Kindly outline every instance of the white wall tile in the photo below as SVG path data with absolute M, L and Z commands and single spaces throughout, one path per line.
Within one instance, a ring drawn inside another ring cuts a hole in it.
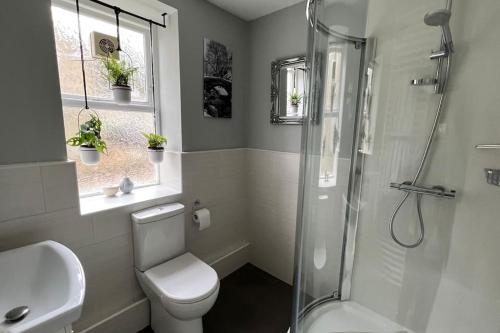
M 500 116 L 497 107 L 500 101 L 498 90 L 500 70 L 491 54 L 497 54 L 500 50 L 499 43 L 493 43 L 479 32 L 487 31 L 494 36 L 500 29 L 500 21 L 492 19 L 500 9 L 500 3 L 496 1 L 481 2 L 481 6 L 469 1 L 454 1 L 450 26 L 455 33 L 456 56 L 451 74 L 451 83 L 441 123 L 444 130 L 439 131 L 421 182 L 428 185 L 441 184 L 457 190 L 458 196 L 456 200 L 423 199 L 423 212 L 425 224 L 425 238 L 423 244 L 417 248 L 409 250 L 399 247 L 389 236 L 389 222 L 394 206 L 402 195 L 387 188 L 391 181 L 403 181 L 411 178 L 419 161 L 438 101 L 438 96 L 407 86 L 408 78 L 435 72 L 435 63 L 428 60 L 429 50 L 440 43 L 441 31 L 430 29 L 422 21 L 424 13 L 437 8 L 434 0 L 412 1 L 381 0 L 376 2 L 369 1 L 367 34 L 377 38 L 377 57 L 374 107 L 377 111 L 377 130 L 374 137 L 375 147 L 374 153 L 366 158 L 364 168 L 362 204 L 359 222 L 352 299 L 417 332 L 499 332 L 500 297 L 498 259 L 500 230 L 496 210 L 500 197 L 498 188 L 485 183 L 483 168 L 500 166 L 500 157 L 497 153 L 478 151 L 473 148 L 475 144 L 498 141 L 498 123 Z M 397 217 L 398 234 L 405 240 L 415 239 L 418 222 L 414 197 L 403 206 Z
M 15 218 L 24 217 L 43 213 L 45 210 L 42 181 L 40 168 L 37 164 L 31 165 L 17 165 L 0 167 L 0 222 Z
M 291 233 L 295 230 L 296 181 L 294 177 L 295 171 L 272 152 L 241 149 L 181 154 L 178 161 L 172 160 L 172 170 L 182 165 L 183 202 L 186 207 L 186 238 L 189 250 L 208 262 L 212 262 L 232 252 L 254 237 L 259 251 L 253 251 L 251 245 L 239 253 L 220 262 L 217 267 L 220 272 L 227 274 L 250 260 L 277 277 L 290 283 L 293 264 L 293 238 Z M 0 251 L 48 239 L 54 240 L 70 247 L 82 261 L 87 279 L 87 290 L 82 317 L 74 326 L 78 330 L 84 329 L 144 297 L 135 277 L 130 213 L 150 206 L 165 203 L 161 200 L 148 205 L 141 204 L 119 208 L 110 211 L 83 216 L 79 214 L 74 163 L 62 162 L 0 169 L 0 185 L 3 191 L 0 195 L 0 238 Z M 202 205 L 212 211 L 212 227 L 200 232 L 190 218 L 192 205 L 195 199 L 201 199 Z M 280 176 L 275 165 L 280 165 L 287 177 Z M 296 157 L 280 154 L 283 159 L 290 161 Z M 14 198 L 23 199 L 18 202 L 12 202 Z
M 6 222 L 0 223 L 0 249 L 4 250 L 46 240 L 53 240 L 61 243 L 73 249 L 85 246 L 93 242 L 93 236 L 91 219 L 87 217 L 81 217 L 77 208 L 24 218 L 10 220 Z
M 135 277 L 130 213 L 143 209 L 151 205 L 163 204 L 166 200 L 156 200 L 149 204 L 138 204 L 91 215 L 81 216 L 79 211 L 74 166 L 71 162 L 45 163 L 0 167 L 0 186 L 6 199 L 12 200 L 21 197 L 20 202 L 9 203 L 0 193 L 0 220 L 7 219 L 0 223 L 0 251 L 18 247 L 50 239 L 66 245 L 75 252 L 82 262 L 87 280 L 87 288 L 82 316 L 74 325 L 78 331 L 95 324 L 114 313 L 144 297 Z M 3 209 L 2 205 L 9 205 L 7 209 Z
M 92 220 L 93 228 L 94 238 L 96 242 L 101 242 L 119 236 L 130 234 L 132 233 L 132 223 L 130 213 L 126 210 L 112 210 L 114 211 L 105 212 L 92 216 Z
M 260 268 L 291 285 L 293 274 L 297 204 L 298 193 L 299 154 L 250 149 L 247 154 L 248 172 L 248 184 L 249 220 L 248 225 L 251 243 L 251 262 Z
M 231 149 L 226 150 L 186 153 L 182 154 L 184 203 L 186 207 L 186 232 L 188 249 L 196 255 L 205 260 L 212 260 L 218 256 L 225 255 L 224 251 L 248 239 L 246 224 L 247 224 L 247 206 L 245 206 L 247 196 L 246 167 L 246 149 Z M 201 207 L 208 208 L 211 212 L 211 227 L 201 232 L 192 220 L 191 212 L 193 208 L 193 204 L 196 199 L 201 200 Z
M 74 162 L 68 162 L 64 163 L 51 165 L 44 165 L 40 167 L 41 171 L 45 199 L 46 211 L 48 212 L 77 207 L 79 206 L 79 197 L 76 172 L 76 167 Z

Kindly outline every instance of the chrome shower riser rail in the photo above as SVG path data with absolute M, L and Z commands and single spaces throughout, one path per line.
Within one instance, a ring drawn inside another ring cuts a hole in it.
M 433 11 L 428 13 L 424 16 L 424 22 L 429 26 L 440 26 L 442 30 L 441 47 L 441 54 L 434 54 L 438 62 L 436 73 L 437 84 L 435 86 L 435 93 L 441 95 L 435 114 L 433 125 L 427 139 L 427 142 L 416 173 L 412 181 L 401 184 L 390 184 L 399 188 L 409 186 L 406 190 L 402 189 L 405 193 L 396 205 L 390 219 L 390 233 L 392 238 L 398 245 L 409 249 L 418 247 L 423 243 L 425 231 L 424 219 L 422 212 L 422 196 L 426 194 L 434 195 L 437 194 L 427 188 L 424 190 L 416 185 L 422 173 L 427 161 L 431 147 L 433 143 L 443 110 L 446 99 L 449 78 L 451 71 L 452 61 L 454 48 L 449 23 L 451 15 L 452 0 L 448 0 L 446 9 Z M 420 234 L 418 239 L 412 243 L 405 243 L 399 240 L 394 227 L 396 217 L 401 208 L 409 197 L 411 193 L 416 193 L 417 210 Z M 439 196 L 443 196 L 443 191 Z M 423 191 L 427 193 L 420 193 Z
M 412 185 L 411 182 L 398 183 L 390 183 L 390 188 L 397 189 L 407 193 L 413 193 L 423 195 L 428 195 L 436 197 L 443 198 L 452 199 L 456 197 L 456 190 L 448 190 L 441 186 L 436 186 L 428 187 L 426 186 Z

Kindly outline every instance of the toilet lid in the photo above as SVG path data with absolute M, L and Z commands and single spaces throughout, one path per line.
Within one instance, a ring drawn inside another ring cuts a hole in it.
M 162 299 L 166 298 L 175 303 L 193 303 L 208 297 L 217 289 L 219 282 L 217 274 L 214 269 L 190 253 L 186 253 L 148 270 L 144 273 L 152 288 L 157 292 Z

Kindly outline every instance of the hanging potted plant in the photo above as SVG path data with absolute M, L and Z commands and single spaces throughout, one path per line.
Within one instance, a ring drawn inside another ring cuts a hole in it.
M 289 100 L 292 107 L 292 112 L 294 116 L 297 116 L 298 114 L 298 108 L 300 103 L 301 103 L 303 95 L 299 94 L 294 90 L 295 91 L 291 94 L 290 95 Z
M 132 87 L 128 84 L 131 80 L 132 75 L 137 71 L 137 68 L 129 66 L 124 60 L 119 60 L 112 57 L 105 57 L 101 59 L 105 69 L 104 77 L 110 82 L 114 101 L 119 104 L 129 104 L 131 101 L 131 95 Z
M 73 137 L 67 140 L 67 144 L 71 146 L 80 146 L 80 156 L 83 163 L 87 165 L 96 165 L 100 160 L 100 153 L 104 153 L 106 150 L 106 142 L 101 139 L 101 133 L 102 123 L 98 116 L 94 114 L 90 115 L 91 119 L 81 125 L 78 133 Z
M 162 163 L 164 156 L 164 149 L 163 145 L 167 142 L 166 138 L 160 135 L 153 133 L 142 133 L 148 141 L 148 153 L 149 159 L 151 163 Z

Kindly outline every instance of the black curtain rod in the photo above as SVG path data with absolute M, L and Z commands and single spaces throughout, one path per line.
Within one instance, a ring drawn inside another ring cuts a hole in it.
M 114 10 L 115 13 L 124 13 L 128 15 L 147 22 L 161 27 L 166 28 L 166 17 L 167 13 L 163 13 L 162 15 L 163 19 L 163 23 L 159 23 L 147 18 L 145 18 L 136 14 L 122 9 L 116 6 L 111 5 L 106 3 L 99 0 L 90 0 L 90 1 L 100 5 L 108 8 Z

